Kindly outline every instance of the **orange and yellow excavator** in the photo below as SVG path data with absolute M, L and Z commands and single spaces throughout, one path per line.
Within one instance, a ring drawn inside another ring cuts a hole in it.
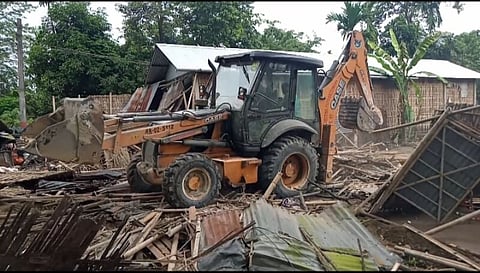
M 24 150 L 44 157 L 69 162 L 98 163 L 104 150 L 118 151 L 121 147 L 142 144 L 142 152 L 133 158 L 127 169 L 127 177 L 132 190 L 136 192 L 162 191 L 167 201 L 174 207 L 204 206 L 216 198 L 222 185 L 227 184 L 234 187 L 257 183 L 265 190 L 279 172 L 281 177 L 273 192 L 280 197 L 292 196 L 305 189 L 310 181 L 329 182 L 332 176 L 334 155 L 336 151 L 336 137 L 337 121 L 344 127 L 368 132 L 383 123 L 382 114 L 374 105 L 365 43 L 362 32 L 354 31 L 349 34 L 347 43 L 339 59 L 335 61 L 327 72 L 323 72 L 323 62 L 318 59 L 291 54 L 268 51 L 257 51 L 216 57 L 217 68 L 209 61 L 213 76 L 197 104 L 197 109 L 168 112 L 119 113 L 113 117 L 105 118 L 101 109 L 90 99 L 64 99 L 64 104 L 56 112 L 39 118 L 24 131 L 23 136 L 32 139 Z M 341 102 L 345 87 L 352 78 L 359 82 L 361 97 L 356 101 Z M 346 111 L 339 117 L 339 110 L 343 104 Z

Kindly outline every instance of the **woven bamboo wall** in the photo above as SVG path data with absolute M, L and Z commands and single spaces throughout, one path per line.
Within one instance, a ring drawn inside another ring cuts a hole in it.
M 127 103 L 129 100 L 131 96 L 131 94 L 122 94 L 118 95 L 91 95 L 90 97 L 92 97 L 96 102 L 100 104 L 103 110 L 106 114 L 115 114 L 120 112 Z M 111 96 L 111 108 L 110 105 L 110 96 Z
M 416 120 L 426 119 L 435 115 L 435 110 L 443 109 L 446 103 L 459 103 L 474 104 L 474 91 L 475 79 L 447 79 L 449 83 L 445 85 L 437 79 L 422 78 L 415 81 L 420 86 L 421 100 L 415 96 L 415 90 L 411 85 L 409 95 L 409 100 L 414 112 Z M 401 114 L 399 102 L 400 97 L 400 93 L 395 85 L 394 80 L 389 78 L 372 78 L 374 102 L 381 109 L 385 123 L 380 128 L 385 128 L 401 124 Z M 389 142 L 395 137 L 396 131 L 391 131 L 372 135 L 365 133 L 359 133 L 359 140 L 360 144 L 368 141 L 379 142 Z M 352 96 L 359 96 L 359 87 L 356 82 L 352 81 L 346 87 L 345 95 Z M 430 125 L 428 122 L 415 126 L 419 137 L 428 131 Z

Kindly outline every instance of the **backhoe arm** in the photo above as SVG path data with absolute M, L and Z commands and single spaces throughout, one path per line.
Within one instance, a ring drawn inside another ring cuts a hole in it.
M 322 180 L 327 182 L 331 181 L 333 173 L 333 158 L 336 152 L 336 133 L 339 110 L 343 93 L 347 85 L 352 78 L 356 80 L 360 88 L 361 98 L 357 106 L 353 108 L 347 107 L 352 113 L 347 113 L 346 117 L 354 120 L 347 128 L 358 129 L 362 131 L 370 131 L 376 128 L 374 126 L 383 124 L 383 120 L 381 112 L 374 104 L 373 100 L 372 87 L 367 60 L 367 50 L 365 46 L 365 41 L 362 33 L 358 31 L 354 31 L 349 34 L 349 38 L 339 60 L 335 61 L 325 77 L 319 88 L 319 104 L 321 125 L 320 134 L 322 146 L 322 155 L 321 159 L 322 171 Z

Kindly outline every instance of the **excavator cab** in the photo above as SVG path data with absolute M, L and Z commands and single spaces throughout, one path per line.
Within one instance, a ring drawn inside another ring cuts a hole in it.
M 319 114 L 316 103 L 317 99 L 316 88 L 319 84 L 317 69 L 323 67 L 323 62 L 317 59 L 290 54 L 265 51 L 251 51 L 251 52 L 217 57 L 216 61 L 219 63 L 216 86 L 219 93 L 217 104 L 226 103 L 231 104 L 231 131 L 235 132 L 232 136 L 235 147 L 242 155 L 255 156 L 279 137 L 291 130 L 296 130 L 309 137 L 309 141 L 319 134 Z M 232 84 L 234 82 L 239 85 Z

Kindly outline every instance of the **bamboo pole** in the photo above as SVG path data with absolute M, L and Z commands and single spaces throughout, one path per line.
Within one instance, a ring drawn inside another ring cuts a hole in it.
M 113 99 L 112 96 L 112 92 L 110 92 L 109 95 L 109 114 L 113 114 L 112 109 L 113 100 L 112 102 Z
M 269 186 L 265 192 L 263 196 L 264 199 L 268 199 L 268 198 L 272 192 L 275 188 L 277 184 L 280 180 L 282 176 L 282 173 L 280 172 L 278 172 Z
M 411 231 L 421 236 L 430 242 L 434 244 L 449 253 L 455 256 L 471 266 L 477 270 L 480 270 L 480 265 L 468 257 L 456 251 L 448 246 L 428 235 L 415 228 L 414 227 L 407 224 L 402 225 Z
M 431 229 L 425 232 L 424 234 L 431 235 L 439 232 L 450 227 L 455 225 L 466 221 L 476 216 L 480 215 L 480 209 L 475 211 L 474 211 L 456 219 L 444 224 Z
M 401 250 L 405 253 L 410 255 L 419 257 L 430 261 L 438 263 L 443 265 L 450 266 L 457 269 L 468 271 L 477 271 L 468 265 L 468 264 L 460 262 L 443 257 L 438 256 L 427 253 L 425 253 L 407 248 L 398 246 L 395 246 L 395 249 Z

